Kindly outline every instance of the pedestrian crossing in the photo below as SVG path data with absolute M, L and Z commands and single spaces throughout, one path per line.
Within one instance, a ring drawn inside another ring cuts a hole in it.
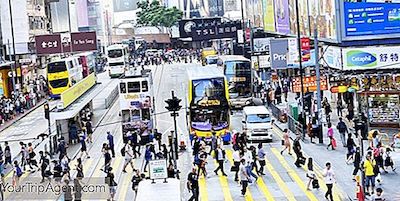
M 294 164 L 295 159 L 291 156 L 287 155 L 281 155 L 277 145 L 267 145 L 267 153 L 265 171 L 264 170 L 265 176 L 260 175 L 257 181 L 253 184 L 249 185 L 245 196 L 241 198 L 241 187 L 238 182 L 234 181 L 234 172 L 228 172 L 233 165 L 232 149 L 228 148 L 225 150 L 227 159 L 224 164 L 224 171 L 229 175 L 226 177 L 219 173 L 218 177 L 213 171 L 218 165 L 213 158 L 208 158 L 208 163 L 206 166 L 207 171 L 211 172 L 206 178 L 201 175 L 199 179 L 200 195 L 200 201 L 220 201 L 241 200 L 250 201 L 254 200 L 281 201 L 285 200 L 290 201 L 303 200 L 316 201 L 325 199 L 324 196 L 326 189 L 322 175 L 317 173 L 317 174 L 321 189 L 317 189 L 307 190 L 308 179 L 306 176 L 306 168 L 297 168 Z M 342 200 L 336 192 L 336 200 Z M 214 184 L 218 181 L 218 185 Z

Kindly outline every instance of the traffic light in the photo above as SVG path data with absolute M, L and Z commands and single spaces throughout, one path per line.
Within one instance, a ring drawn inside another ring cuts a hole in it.
M 180 110 L 182 106 L 179 105 L 181 101 L 181 99 L 178 99 L 178 98 L 174 96 L 175 97 L 166 100 L 167 106 L 165 108 L 169 111 L 178 111 Z
M 50 112 L 49 105 L 50 104 L 46 103 L 44 105 L 45 119 L 49 120 L 50 118 Z

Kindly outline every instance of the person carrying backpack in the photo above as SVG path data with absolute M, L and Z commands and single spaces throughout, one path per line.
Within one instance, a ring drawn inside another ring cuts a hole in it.
M 337 127 L 338 130 L 340 134 L 341 142 L 342 140 L 342 145 L 345 147 L 347 147 L 346 138 L 346 133 L 348 133 L 348 129 L 345 123 L 343 121 L 341 116 L 339 119 L 339 121 Z

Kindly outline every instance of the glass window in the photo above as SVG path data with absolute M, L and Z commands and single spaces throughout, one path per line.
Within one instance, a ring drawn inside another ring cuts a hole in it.
M 270 115 L 268 114 L 252 114 L 247 116 L 247 122 L 250 123 L 267 123 L 271 121 Z
M 128 82 L 128 93 L 136 93 L 140 92 L 140 82 Z
M 144 121 L 146 121 L 150 120 L 150 109 L 149 108 L 146 108 L 142 109 L 142 120 Z
M 64 61 L 61 61 L 57 62 L 53 62 L 48 64 L 48 73 L 56 73 L 66 71 L 67 69 Z
M 142 81 L 142 92 L 147 92 L 148 90 L 148 82 L 146 81 Z
M 126 93 L 126 83 L 122 82 L 121 84 L 120 82 L 120 93 Z
M 117 50 L 109 50 L 108 53 L 108 57 L 111 58 L 115 58 L 122 57 L 123 55 L 123 51 L 119 49 L 115 49 Z
M 110 68 L 111 67 L 116 66 L 124 66 L 124 63 L 122 62 L 118 62 L 114 63 L 109 63 Z
M 196 101 L 197 102 L 205 98 L 210 99 L 219 99 L 223 97 L 224 97 L 224 79 L 222 78 L 213 78 L 215 79 L 197 80 L 193 81 L 195 102 Z
M 68 78 L 64 78 L 66 79 L 61 79 L 53 80 L 49 81 L 51 87 L 53 88 L 66 87 L 68 84 Z

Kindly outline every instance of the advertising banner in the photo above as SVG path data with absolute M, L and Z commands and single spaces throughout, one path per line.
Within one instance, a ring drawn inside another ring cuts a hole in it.
M 311 48 L 310 43 L 310 39 L 308 38 L 301 38 L 301 50 L 302 56 L 301 54 L 302 61 L 307 61 L 309 60 L 311 55 L 310 54 L 310 50 Z
M 97 43 L 96 32 L 79 32 L 77 33 L 71 33 L 71 35 L 72 47 L 73 51 L 92 51 L 97 50 Z
M 259 55 L 258 58 L 259 68 L 270 68 L 271 66 L 271 56 L 269 55 Z
M 77 83 L 70 88 L 65 91 L 61 93 L 61 97 L 62 109 L 65 109 L 81 96 L 93 86 L 96 84 L 96 78 L 95 73 L 93 73 L 89 75 L 89 76 L 82 80 Z
M 342 58 L 341 49 L 340 47 L 330 46 L 324 46 L 322 49 L 322 53 L 324 54 L 320 54 L 323 58 L 321 62 L 322 65 L 327 66 L 330 68 L 332 68 L 342 70 Z
M 253 0 L 254 2 L 254 10 L 255 20 L 254 25 L 257 27 L 263 27 L 263 11 L 262 0 Z
M 271 68 L 274 69 L 285 69 L 287 68 L 288 48 L 288 43 L 287 39 L 273 39 L 271 40 L 270 41 L 270 46 L 271 64 Z
M 344 35 L 345 39 L 353 40 L 371 38 L 382 38 L 383 35 L 387 36 L 395 34 L 400 34 L 400 2 L 396 2 L 388 3 L 383 2 L 381 3 L 372 2 L 367 0 L 366 2 L 344 2 Z M 359 36 L 365 36 L 361 38 Z
M 300 25 L 300 31 L 301 35 L 309 35 L 309 27 L 308 18 L 304 16 L 308 16 L 308 9 L 307 4 L 308 6 L 307 0 L 289 0 L 289 4 L 290 22 L 290 33 L 296 35 L 297 33 L 297 25 L 296 10 L 295 5 L 296 7 L 296 2 L 298 2 L 299 13 L 300 19 L 299 23 Z
M 316 76 L 305 76 L 307 77 L 303 77 L 303 92 L 312 92 L 317 91 L 317 80 Z M 293 92 L 301 92 L 301 78 L 299 77 L 295 77 L 292 82 L 293 84 Z M 320 79 L 320 86 L 321 90 L 328 90 L 328 85 L 327 80 L 325 76 L 321 76 Z
M 274 4 L 275 8 L 274 13 L 276 28 L 276 32 L 283 34 L 288 34 L 290 33 L 289 18 L 289 10 L 288 1 L 286 0 L 274 0 Z
M 200 24 L 202 25 L 205 24 L 214 24 L 214 26 L 219 22 L 221 22 L 221 18 L 200 18 L 196 19 L 184 19 L 179 21 L 179 28 L 180 38 L 185 38 L 192 37 L 192 29 Z
M 149 161 L 150 175 L 150 179 L 164 179 L 168 177 L 167 170 L 167 163 L 165 159 L 163 160 L 153 160 Z
M 261 53 L 265 53 L 269 54 L 270 48 L 269 49 L 270 38 L 254 38 L 253 41 L 253 51 L 258 53 L 259 52 Z
M 275 32 L 275 26 L 274 9 L 274 0 L 263 0 L 262 2 L 263 6 L 263 10 L 264 16 L 263 14 L 264 26 L 264 30 L 268 32 Z
M 218 22 L 215 24 L 211 23 L 197 24 L 193 27 L 191 29 L 191 36 L 193 41 L 201 41 L 213 39 L 232 38 L 236 38 L 237 36 L 237 30 L 241 29 L 241 22 L 239 21 L 236 21 L 232 22 Z
M 400 68 L 399 61 L 400 50 L 400 46 L 382 46 L 380 47 L 354 48 L 347 48 L 342 50 L 343 64 L 343 70 L 356 70 L 377 69 L 389 69 Z

